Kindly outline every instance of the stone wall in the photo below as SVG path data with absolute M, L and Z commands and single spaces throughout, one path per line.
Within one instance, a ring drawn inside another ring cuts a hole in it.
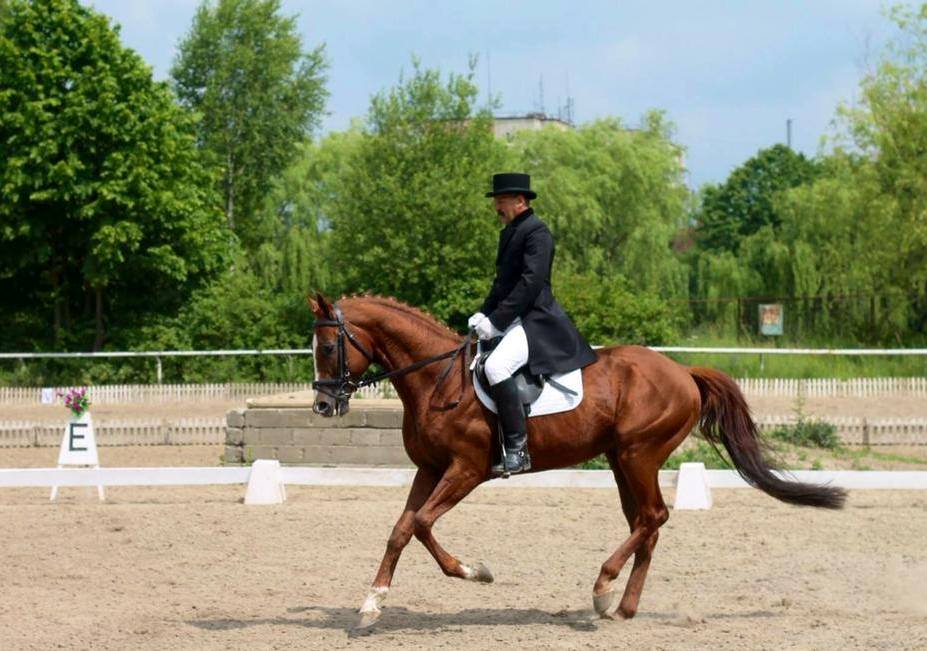
M 379 403 L 396 403 L 373 406 L 362 405 L 364 401 L 354 401 L 348 414 L 338 418 L 324 418 L 313 413 L 308 405 L 287 407 L 250 405 L 247 409 L 228 412 L 225 457 L 226 463 L 249 463 L 256 459 L 278 459 L 281 463 L 319 465 L 377 465 L 399 467 L 412 465 L 404 450 L 401 431 L 402 409 L 398 401 L 375 401 Z

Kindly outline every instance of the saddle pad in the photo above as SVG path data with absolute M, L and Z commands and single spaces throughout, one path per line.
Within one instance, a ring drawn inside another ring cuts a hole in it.
M 531 405 L 529 418 L 572 410 L 580 404 L 583 398 L 582 368 L 565 373 L 551 375 L 553 380 L 576 392 L 575 396 L 559 390 L 550 383 L 546 383 L 540 395 Z M 472 373 L 474 388 L 479 401 L 491 411 L 497 413 L 496 405 L 478 379 L 476 373 Z

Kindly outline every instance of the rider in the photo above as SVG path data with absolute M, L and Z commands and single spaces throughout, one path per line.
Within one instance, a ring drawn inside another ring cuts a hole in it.
M 513 374 L 527 363 L 531 374 L 546 375 L 574 370 L 593 363 L 597 358 L 552 294 L 550 276 L 554 250 L 553 236 L 529 204 L 538 195 L 530 189 L 530 175 L 518 173 L 503 173 L 493 175 L 492 190 L 485 195 L 493 198 L 495 211 L 505 226 L 500 233 L 496 264 L 496 275 L 491 289 L 480 310 L 469 318 L 468 325 L 475 330 L 480 339 L 503 338 L 485 362 L 485 372 L 490 385 L 490 393 L 496 405 L 504 442 L 504 451 L 499 463 L 493 465 L 492 475 L 514 474 L 530 470 L 531 462 L 527 449 L 526 413 L 520 399 Z

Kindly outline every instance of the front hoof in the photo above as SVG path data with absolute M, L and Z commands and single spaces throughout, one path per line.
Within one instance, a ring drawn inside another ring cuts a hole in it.
M 601 619 L 602 618 L 612 619 L 614 617 L 611 613 L 615 598 L 615 590 L 610 590 L 599 595 L 593 595 L 593 599 L 594 609 Z
M 636 607 L 627 606 L 623 605 L 619 605 L 616 614 L 625 620 L 633 618 L 636 615 L 637 609 Z
M 370 590 L 362 606 L 359 611 L 361 617 L 356 627 L 356 630 L 368 628 L 377 622 L 381 615 L 381 606 L 389 590 L 389 587 L 373 587 Z
M 483 563 L 479 561 L 470 571 L 469 580 L 485 583 L 493 583 L 494 578 L 489 568 Z

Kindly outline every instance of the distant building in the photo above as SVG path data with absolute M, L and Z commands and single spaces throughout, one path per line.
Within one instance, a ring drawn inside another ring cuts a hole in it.
M 530 113 L 519 116 L 493 117 L 493 132 L 496 137 L 508 139 L 516 132 L 525 130 L 536 131 L 548 126 L 564 131 L 570 130 L 574 127 L 569 123 L 556 117 L 552 117 L 542 113 Z

